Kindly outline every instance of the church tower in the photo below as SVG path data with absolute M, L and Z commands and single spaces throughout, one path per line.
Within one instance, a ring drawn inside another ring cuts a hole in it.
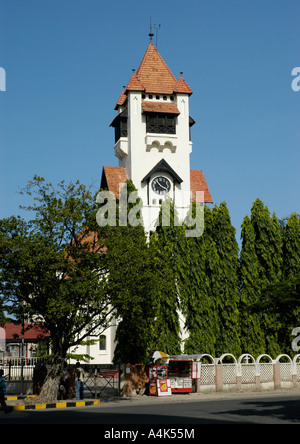
M 190 156 L 192 152 L 191 128 L 195 123 L 189 114 L 189 102 L 192 91 L 181 74 L 177 80 L 157 50 L 152 41 L 152 34 L 150 34 L 150 42 L 137 71 L 134 70 L 126 87 L 124 87 L 115 107 L 118 113 L 111 124 L 115 131 L 115 141 L 114 148 L 115 154 L 119 161 L 119 167 L 104 167 L 101 182 L 101 188 L 111 190 L 117 198 L 119 194 L 119 185 L 123 183 L 128 179 L 132 180 L 143 202 L 143 218 L 146 232 L 154 229 L 162 200 L 169 196 L 174 202 L 180 219 L 184 219 L 190 206 L 191 200 L 195 198 L 197 191 L 204 191 L 204 202 L 212 204 L 212 199 L 203 174 L 201 170 L 190 170 Z

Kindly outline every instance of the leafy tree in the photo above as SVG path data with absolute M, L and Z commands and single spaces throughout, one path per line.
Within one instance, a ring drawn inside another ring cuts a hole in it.
M 7 322 L 7 318 L 5 314 L 4 305 L 2 301 L 1 300 L 0 298 L 0 326 L 6 323 Z
M 183 260 L 185 260 L 183 247 L 185 239 L 184 230 L 182 225 L 179 221 L 177 212 L 172 199 L 165 199 L 162 204 L 158 219 L 156 231 L 151 237 L 150 248 L 155 259 L 154 264 L 153 271 L 156 277 L 157 283 L 155 301 L 155 316 L 152 343 L 152 350 L 162 350 L 169 354 L 180 354 L 181 350 L 180 325 L 179 317 L 180 301 L 178 283 L 179 278 L 178 271 Z
M 253 204 L 251 211 L 251 222 L 255 235 L 254 242 L 254 246 L 257 259 L 257 269 L 258 273 L 257 284 L 260 290 L 261 295 L 265 288 L 271 285 L 278 283 L 282 278 L 282 244 L 281 229 L 279 221 L 275 214 L 271 215 L 269 210 L 259 198 Z M 262 311 L 260 316 L 261 318 L 261 328 L 263 329 L 266 349 L 271 354 L 276 355 L 280 353 L 280 339 L 274 327 L 280 322 L 280 314 L 270 313 Z
M 212 222 L 212 215 L 211 211 L 208 207 L 204 207 L 204 231 L 202 235 L 186 238 L 185 253 L 182 259 L 181 273 L 181 277 L 179 286 L 185 320 L 185 326 L 190 335 L 185 342 L 184 352 L 189 353 L 201 353 L 205 352 L 214 355 L 217 336 L 218 324 L 216 315 L 215 298 L 215 294 L 217 294 L 219 270 L 219 259 L 215 243 L 210 234 L 211 232 L 210 226 Z M 196 220 L 196 202 L 193 202 L 191 210 L 187 217 Z
M 281 230 L 279 221 L 275 214 L 272 217 L 268 209 L 259 198 L 254 203 L 251 210 L 251 223 L 253 227 L 255 235 L 255 250 L 259 265 L 258 274 L 261 288 L 267 285 L 280 280 L 281 279 L 282 261 L 282 249 Z
M 25 208 L 34 213 L 34 218 L 27 222 L 21 219 L 11 218 L 0 221 L 0 254 L 1 292 L 6 301 L 11 304 L 16 313 L 20 315 L 20 310 L 25 311 L 27 316 L 38 317 L 51 336 L 53 355 L 50 368 L 40 396 L 45 401 L 50 402 L 56 399 L 58 386 L 64 360 L 70 348 L 76 346 L 91 335 L 99 335 L 108 325 L 111 318 L 112 308 L 106 293 L 106 265 L 101 234 L 98 230 L 95 217 L 97 207 L 94 198 L 89 190 L 78 182 L 66 185 L 63 181 L 55 188 L 41 177 L 35 176 L 23 191 L 34 197 L 32 205 Z
M 108 279 L 108 295 L 115 309 L 115 315 L 117 320 L 116 341 L 116 347 L 114 357 L 114 362 L 119 363 L 129 362 L 133 364 L 146 362 L 152 335 L 152 329 L 154 314 L 154 292 L 155 284 L 153 278 L 152 267 L 152 263 L 145 237 L 141 231 L 136 228 L 127 231 L 125 227 L 116 229 L 113 234 L 106 242 L 107 250 L 107 259 L 109 272 Z
M 150 351 L 149 347 L 152 339 L 155 301 L 156 280 L 153 272 L 154 264 L 154 258 L 148 245 L 143 226 L 143 222 L 139 210 L 135 216 L 136 225 L 128 220 L 134 211 L 134 207 L 138 208 L 138 201 L 129 202 L 136 190 L 132 181 L 127 181 L 121 192 L 120 200 L 125 208 L 120 209 L 120 202 L 117 202 L 117 210 L 116 227 L 106 227 L 105 238 L 106 256 L 108 268 L 108 295 L 114 307 L 117 322 L 116 339 L 116 346 L 114 358 L 114 362 L 121 363 L 127 362 L 134 363 L 147 363 L 147 357 Z
M 274 344 L 270 352 L 275 355 L 282 353 L 292 354 L 292 348 L 291 343 L 294 338 L 291 335 L 294 328 L 299 326 L 300 308 L 300 274 L 297 275 L 265 287 L 262 291 L 262 298 L 253 306 L 253 310 L 262 311 L 267 314 L 272 321 L 272 325 L 269 329 L 271 333 Z
M 218 321 L 218 332 L 216 344 L 216 353 L 220 355 L 226 351 L 239 356 L 241 350 L 240 345 L 240 332 L 238 302 L 238 245 L 235 236 L 235 228 L 232 226 L 228 209 L 226 203 L 222 202 L 219 206 L 215 206 L 212 211 L 211 236 L 215 243 L 218 254 L 219 262 L 218 294 L 214 293 L 216 310 Z
M 254 311 L 251 307 L 259 301 L 261 296 L 261 288 L 259 278 L 259 264 L 255 248 L 255 232 L 249 216 L 245 216 L 241 229 L 242 246 L 240 256 L 239 273 L 240 289 L 239 287 L 240 297 L 240 303 L 239 307 L 240 311 L 241 341 L 242 353 L 251 353 L 254 357 L 266 352 L 266 346 L 264 336 L 264 331 L 262 327 L 262 320 L 264 316 L 264 312 L 260 311 Z
M 284 279 L 292 278 L 300 274 L 300 216 L 294 212 L 286 221 L 283 227 L 282 232 L 282 240 L 283 244 L 282 249 L 283 264 L 282 268 L 282 272 Z

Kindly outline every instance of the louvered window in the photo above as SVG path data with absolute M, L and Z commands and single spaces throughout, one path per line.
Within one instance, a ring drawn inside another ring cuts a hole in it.
M 148 113 L 147 116 L 146 123 L 146 127 L 147 133 L 156 133 L 175 134 L 176 132 L 176 116 L 168 114 L 158 113 Z

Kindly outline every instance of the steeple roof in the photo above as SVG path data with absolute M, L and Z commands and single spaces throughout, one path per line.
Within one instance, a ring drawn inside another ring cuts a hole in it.
M 149 94 L 164 94 L 164 95 L 176 93 L 181 93 L 192 94 L 192 91 L 181 75 L 178 81 L 173 74 L 152 42 L 151 40 L 138 69 L 137 72 L 134 71 L 125 90 L 122 93 L 117 103 L 116 108 L 119 106 L 124 104 L 126 100 L 126 91 L 142 91 Z
M 169 94 L 173 94 L 177 81 L 175 77 L 151 41 L 137 71 L 137 75 L 141 83 L 144 85 L 146 93 Z
M 181 76 L 178 81 L 174 90 L 174 92 L 181 93 L 185 93 L 192 94 L 192 90 L 191 89 L 185 81 L 182 76 L 182 73 Z

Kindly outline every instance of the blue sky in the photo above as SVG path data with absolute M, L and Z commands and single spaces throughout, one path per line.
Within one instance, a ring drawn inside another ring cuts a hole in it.
M 149 16 L 153 25 L 161 24 L 158 36 L 158 49 L 175 76 L 179 79 L 180 71 L 193 91 L 190 102 L 190 113 L 196 122 L 192 130 L 193 149 L 190 168 L 203 170 L 215 203 L 226 201 L 239 239 L 242 218 L 250 212 L 253 201 L 258 197 L 281 219 L 294 212 L 300 213 L 299 200 L 300 93 L 292 90 L 292 68 L 300 66 L 300 49 L 299 28 L 300 0 L 151 0 L 104 1 L 100 0 L 0 0 L 0 66 L 6 70 L 6 92 L 0 92 L 0 190 L 0 218 L 20 214 L 25 216 L 19 208 L 23 198 L 16 193 L 36 174 L 52 182 L 79 180 L 87 185 L 99 186 L 103 165 L 118 166 L 113 150 L 114 140 L 113 129 L 108 126 L 115 116 L 114 107 L 124 85 L 128 83 L 133 68 L 137 69 L 149 43 Z

